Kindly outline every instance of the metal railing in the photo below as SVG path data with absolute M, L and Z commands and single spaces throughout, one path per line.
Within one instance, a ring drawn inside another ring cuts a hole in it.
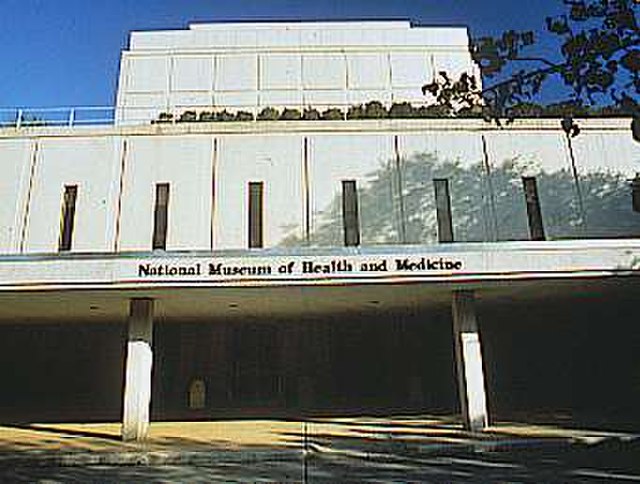
M 0 108 L 0 127 L 5 128 L 21 128 L 51 126 L 71 126 L 94 125 L 110 125 L 115 124 L 117 107 L 109 106 L 89 106 L 85 107 L 57 107 L 35 108 Z

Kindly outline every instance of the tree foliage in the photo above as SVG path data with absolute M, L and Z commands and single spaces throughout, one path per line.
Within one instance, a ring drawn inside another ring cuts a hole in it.
M 640 97 L 640 26 L 639 19 L 640 3 L 636 0 L 561 0 L 565 11 L 562 15 L 546 17 L 541 32 L 519 32 L 510 30 L 497 37 L 481 37 L 471 42 L 472 57 L 480 68 L 485 86 L 482 90 L 467 73 L 457 81 L 450 80 L 444 72 L 423 88 L 454 113 L 460 110 L 481 104 L 484 111 L 493 117 L 509 116 L 519 106 L 541 98 L 544 88 L 557 80 L 565 88 L 560 103 L 577 109 L 612 104 L 627 114 L 638 113 Z M 479 98 L 482 102 L 473 104 Z

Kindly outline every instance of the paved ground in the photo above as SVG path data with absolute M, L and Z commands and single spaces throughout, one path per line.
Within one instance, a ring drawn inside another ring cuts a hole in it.
M 464 432 L 456 419 L 416 417 L 319 419 L 304 422 L 281 420 L 153 423 L 148 442 L 141 444 L 121 443 L 118 438 L 119 424 L 37 424 L 0 426 L 0 482 L 101 482 L 323 482 L 640 482 L 640 435 L 564 429 L 555 427 L 506 424 L 495 425 L 486 434 L 475 435 Z

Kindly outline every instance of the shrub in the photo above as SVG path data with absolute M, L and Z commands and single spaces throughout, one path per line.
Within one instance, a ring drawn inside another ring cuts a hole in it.
M 313 108 L 305 108 L 302 117 L 305 120 L 320 120 L 321 118 L 320 112 L 317 109 Z
M 449 117 L 448 107 L 443 105 L 437 105 L 433 104 L 435 105 L 422 106 L 417 109 L 417 118 L 442 118 Z
M 257 119 L 261 121 L 271 121 L 278 120 L 280 116 L 278 110 L 274 108 L 270 107 L 266 107 L 258 114 Z
M 361 105 L 354 105 L 348 108 L 347 115 L 346 114 L 347 119 L 361 119 L 365 118 L 365 108 Z
M 214 112 L 204 111 L 199 114 L 198 120 L 201 122 L 211 122 L 215 121 L 216 117 L 216 115 Z
M 278 118 L 281 120 L 300 120 L 302 117 L 302 115 L 298 109 L 285 108 Z
M 235 116 L 234 114 L 229 112 L 225 109 L 215 114 L 215 121 L 220 122 L 230 122 L 235 120 Z
M 238 111 L 235 116 L 235 121 L 254 121 L 254 116 L 252 113 L 245 111 Z
M 377 101 L 370 101 L 365 105 L 364 110 L 364 117 L 368 119 L 380 119 L 387 118 L 388 114 L 387 110 L 381 102 Z
M 321 118 L 324 120 L 343 120 L 344 118 L 344 112 L 341 110 L 337 108 L 329 108 L 322 113 Z
M 157 120 L 153 121 L 156 123 L 169 123 L 173 122 L 174 118 L 173 114 L 168 112 L 161 112 L 158 116 Z
M 181 114 L 177 121 L 180 122 L 193 122 L 197 120 L 197 113 L 194 111 L 188 110 L 190 111 L 186 111 Z
M 401 103 L 394 103 L 391 107 L 389 111 L 389 118 L 414 118 L 418 116 L 418 110 L 408 102 Z

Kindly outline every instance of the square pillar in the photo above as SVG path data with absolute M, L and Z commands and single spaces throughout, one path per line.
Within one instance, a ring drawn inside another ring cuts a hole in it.
M 464 424 L 467 429 L 475 432 L 485 430 L 488 424 L 488 417 L 482 356 L 481 344 L 474 303 L 475 299 L 474 291 L 454 291 L 452 302 L 453 326 L 455 353 L 459 398 Z
M 122 429 L 121 433 L 123 441 L 143 441 L 147 436 L 148 432 L 151 395 L 151 378 L 153 357 L 152 348 L 153 318 L 153 300 L 144 298 L 130 300 L 130 310 L 128 322 L 128 335 L 126 361 Z

